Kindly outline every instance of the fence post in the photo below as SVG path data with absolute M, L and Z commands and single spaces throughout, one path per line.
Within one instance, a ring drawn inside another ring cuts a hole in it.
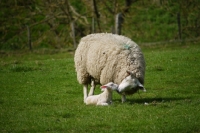
M 178 27 L 179 37 L 180 41 L 182 38 L 181 27 L 181 23 L 180 18 L 181 20 L 180 15 L 180 13 L 178 11 L 177 15 L 177 19 Z
M 95 19 L 96 18 L 92 17 L 92 33 L 95 33 Z
M 27 29 L 27 33 L 28 43 L 29 50 L 32 50 L 31 40 L 31 36 L 30 29 L 28 25 L 26 25 Z
M 123 20 L 123 14 L 122 13 L 118 13 L 116 16 L 115 21 L 115 34 L 121 35 L 121 31 Z

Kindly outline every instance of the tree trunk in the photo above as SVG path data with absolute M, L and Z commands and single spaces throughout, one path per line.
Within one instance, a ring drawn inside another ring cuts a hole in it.
M 76 45 L 75 32 L 75 22 L 73 20 L 70 25 L 71 26 L 72 36 L 73 41 L 74 45 L 74 49 L 76 49 L 77 45 Z
M 93 0 L 93 6 L 94 16 L 96 16 L 97 25 L 98 25 L 99 32 L 101 32 L 100 21 L 99 23 L 100 13 L 99 15 L 96 3 L 96 0 Z
M 181 41 L 182 38 L 181 27 L 180 14 L 179 12 L 177 15 L 178 30 L 179 34 L 179 38 Z
M 31 36 L 30 29 L 28 25 L 26 25 L 27 29 L 27 33 L 28 43 L 29 50 L 32 50 L 31 40 Z

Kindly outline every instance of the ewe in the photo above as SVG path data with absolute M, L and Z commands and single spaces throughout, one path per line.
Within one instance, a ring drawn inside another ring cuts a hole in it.
M 122 81 L 118 87 L 118 89 L 116 91 L 120 94 L 122 94 L 122 102 L 126 101 L 126 99 L 125 95 L 133 94 L 134 93 L 138 91 L 139 89 L 144 91 L 145 93 L 146 91 L 146 89 L 144 87 L 135 76 L 134 73 L 130 72 L 132 71 L 127 71 L 128 76 Z
M 143 86 L 144 82 L 145 72 L 145 62 L 143 54 L 139 46 L 129 38 L 119 35 L 107 33 L 99 33 L 95 34 L 92 34 L 82 38 L 76 50 L 74 59 L 77 75 L 78 82 L 83 85 L 84 101 L 87 97 L 88 92 L 88 85 L 91 84 L 91 88 L 88 96 L 93 95 L 94 91 L 96 85 L 99 84 L 103 85 L 111 82 L 115 83 L 119 85 L 127 76 L 127 70 L 134 76 L 130 76 L 131 80 L 137 81 L 137 84 L 131 85 L 132 82 L 127 82 L 130 83 L 122 86 L 120 86 L 119 93 L 122 94 L 122 102 L 126 101 L 125 100 L 125 95 L 133 94 L 139 90 Z M 126 88 L 131 86 L 134 88 Z
M 106 105 L 110 105 L 112 102 L 112 92 L 113 90 L 117 90 L 118 86 L 119 85 L 112 83 L 114 82 L 111 82 L 105 85 L 101 86 L 101 88 L 103 91 L 101 94 L 97 95 L 88 96 L 85 100 L 86 105 L 101 105 L 105 106 Z

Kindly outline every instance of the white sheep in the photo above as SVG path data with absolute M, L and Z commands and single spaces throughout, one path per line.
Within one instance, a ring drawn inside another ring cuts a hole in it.
M 112 92 L 113 90 L 117 90 L 118 86 L 119 85 L 112 83 L 114 82 L 111 82 L 105 85 L 101 86 L 101 89 L 103 89 L 103 92 L 101 94 L 97 95 L 92 95 L 87 97 L 85 101 L 86 105 L 104 105 L 102 106 L 110 105 L 112 102 Z
M 121 85 L 118 91 L 122 96 L 122 102 L 126 101 L 125 100 L 125 95 L 134 93 L 140 89 L 139 84 L 144 84 L 145 68 L 145 62 L 143 54 L 139 46 L 129 38 L 119 35 L 108 33 L 100 33 L 96 34 L 91 34 L 86 36 L 82 38 L 75 52 L 74 60 L 77 74 L 77 78 L 80 84 L 84 85 L 83 86 L 84 99 L 88 98 L 87 97 L 87 93 L 88 85 L 91 84 L 91 88 L 89 94 L 89 96 L 93 95 L 95 87 L 98 83 L 102 85 L 111 82 L 113 82 L 119 85 L 122 81 L 126 79 L 127 75 L 127 70 L 132 73 L 131 79 L 138 81 L 134 88 L 126 88 L 131 86 L 129 85 Z M 132 83 L 131 81 L 127 83 Z
M 122 102 L 126 101 L 126 99 L 125 95 L 132 94 L 138 91 L 138 89 L 140 89 L 144 91 L 145 93 L 146 91 L 146 89 L 144 87 L 135 76 L 135 74 L 130 71 L 127 70 L 127 72 L 128 76 L 121 82 L 117 90 L 116 91 L 121 94 L 122 94 Z

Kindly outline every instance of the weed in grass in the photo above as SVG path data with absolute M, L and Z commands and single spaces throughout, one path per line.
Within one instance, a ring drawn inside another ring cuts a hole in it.
M 10 69 L 11 71 L 16 72 L 24 72 L 33 71 L 37 69 L 33 67 L 21 66 L 13 65 Z

